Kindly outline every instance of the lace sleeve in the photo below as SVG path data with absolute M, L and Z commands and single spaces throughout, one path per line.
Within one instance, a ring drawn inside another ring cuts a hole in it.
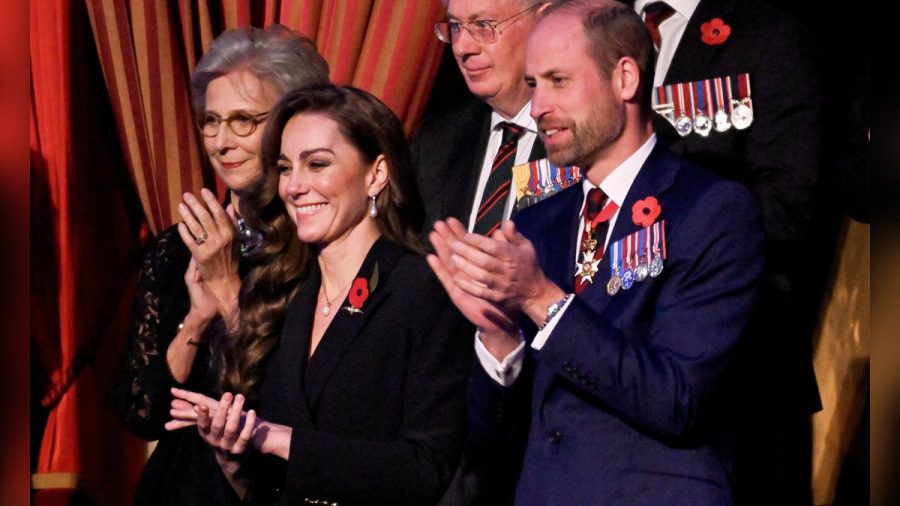
M 177 332 L 177 327 L 189 310 L 190 305 L 189 298 L 183 279 L 190 257 L 189 251 L 183 244 L 175 228 L 171 227 L 160 234 L 148 245 L 142 262 L 126 350 L 126 356 L 122 374 L 116 391 L 117 403 L 125 423 L 132 432 L 147 439 L 157 439 L 164 431 L 164 423 L 169 420 L 170 387 L 176 384 L 166 362 L 166 349 Z M 202 346 L 188 382 L 193 383 L 197 372 L 208 359 L 209 354 Z

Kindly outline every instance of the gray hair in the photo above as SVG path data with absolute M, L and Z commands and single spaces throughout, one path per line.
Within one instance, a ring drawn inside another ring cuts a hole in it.
M 328 65 L 318 52 L 313 41 L 297 34 L 283 25 L 273 25 L 262 29 L 247 27 L 228 30 L 217 37 L 200 60 L 191 77 L 192 106 L 198 114 L 205 109 L 206 88 L 212 80 L 234 71 L 245 70 L 273 88 L 276 93 L 276 99 L 295 88 L 312 85 L 328 84 Z

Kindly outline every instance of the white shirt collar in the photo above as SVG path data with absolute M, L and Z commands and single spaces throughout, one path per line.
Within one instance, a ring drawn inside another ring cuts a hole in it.
M 535 133 L 537 132 L 536 123 L 530 114 L 531 104 L 530 99 L 517 114 L 512 119 L 508 120 L 504 118 L 498 113 L 496 111 L 492 111 L 491 118 L 491 131 L 494 131 L 500 123 L 509 121 L 531 132 Z
M 686 19 L 690 19 L 693 13 L 696 9 L 700 0 L 664 0 L 677 13 Z M 636 0 L 634 6 L 634 10 L 643 17 L 643 11 L 646 6 L 660 0 Z
M 600 189 L 614 202 L 621 208 L 628 193 L 639 171 L 646 161 L 657 142 L 656 134 L 654 132 L 645 143 L 607 176 L 599 185 Z M 583 191 L 586 197 L 588 191 L 595 186 L 585 177 L 582 183 Z

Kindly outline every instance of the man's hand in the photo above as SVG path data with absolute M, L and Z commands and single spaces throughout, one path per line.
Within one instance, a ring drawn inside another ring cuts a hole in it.
M 468 320 L 478 327 L 481 331 L 496 335 L 508 334 L 518 336 L 518 327 L 516 323 L 516 314 L 505 310 L 503 307 L 472 295 L 458 286 L 455 280 L 459 275 L 458 270 L 451 260 L 451 245 L 459 241 L 466 232 L 459 221 L 452 218 L 446 222 L 441 221 L 435 222 L 435 229 L 428 235 L 437 253 L 426 256 L 427 261 L 449 295 L 452 301 Z
M 490 238 L 468 232 L 449 244 L 451 252 L 450 261 L 457 270 L 453 278 L 455 284 L 468 295 L 498 304 L 511 314 L 523 312 L 539 326 L 545 319 L 547 306 L 561 299 L 566 294 L 545 276 L 538 262 L 536 253 L 531 242 L 517 231 L 513 222 L 506 220 Z

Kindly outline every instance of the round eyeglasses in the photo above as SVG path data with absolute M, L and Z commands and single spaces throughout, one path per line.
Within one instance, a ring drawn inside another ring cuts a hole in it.
M 471 36 L 475 40 L 480 43 L 492 43 L 496 41 L 497 37 L 498 29 L 501 25 L 514 19 L 538 6 L 543 5 L 543 3 L 537 3 L 500 21 L 495 22 L 491 20 L 479 19 L 467 22 L 463 22 L 447 20 L 439 22 L 434 25 L 434 30 L 437 37 L 441 42 L 448 43 L 452 43 L 458 40 L 462 30 L 465 29 Z
M 253 134 L 259 124 L 264 120 L 270 111 L 266 111 L 255 115 L 244 113 L 236 113 L 224 119 L 212 113 L 207 113 L 197 118 L 197 124 L 203 136 L 208 137 L 214 137 L 219 133 L 221 123 L 226 123 L 229 129 L 236 135 L 241 137 L 245 137 Z

